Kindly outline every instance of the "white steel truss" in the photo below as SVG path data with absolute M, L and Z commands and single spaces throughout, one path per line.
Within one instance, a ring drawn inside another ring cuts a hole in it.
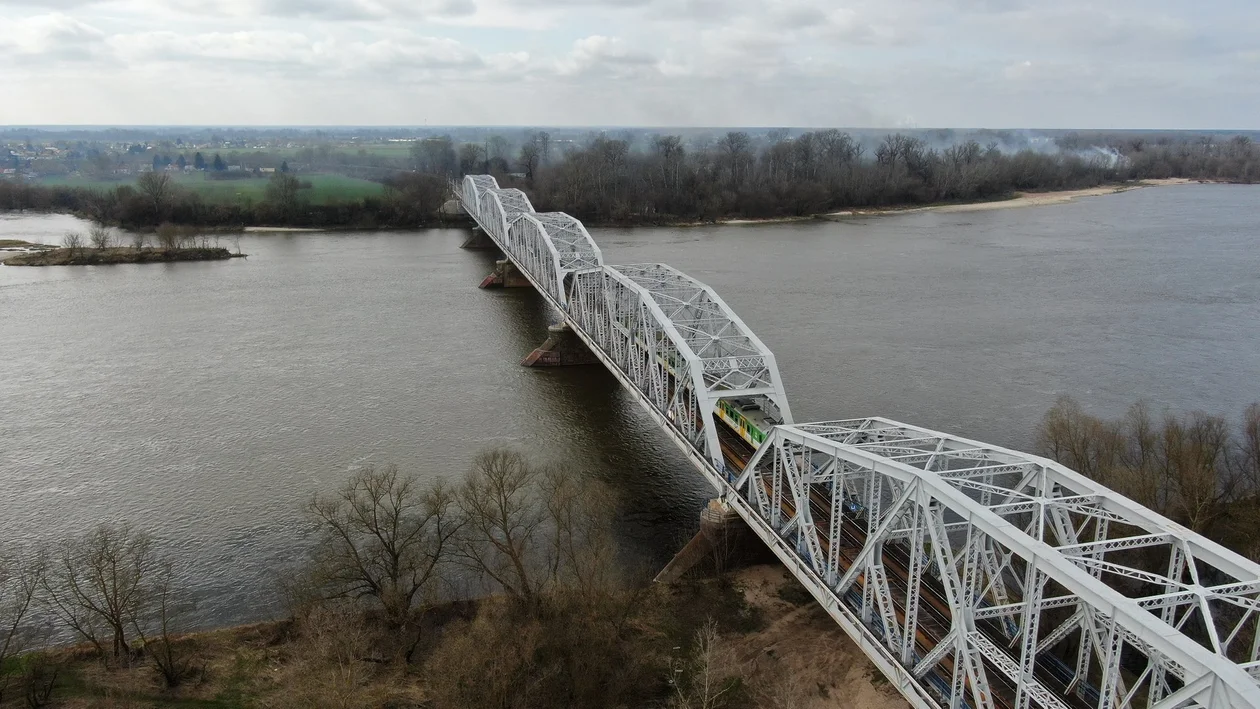
M 517 265 L 532 274 L 556 303 L 564 310 L 569 300 L 566 278 L 577 271 L 597 269 L 604 265 L 601 252 L 580 221 L 564 213 L 522 213 L 510 224 L 504 246 Z
M 500 189 L 491 176 L 473 175 L 455 189 L 463 206 L 681 450 L 914 706 L 987 709 L 1148 707 L 1154 709 L 1260 707 L 1260 566 L 1053 461 L 881 418 L 794 425 L 773 355 L 710 288 L 665 264 L 607 267 L 585 228 L 568 214 L 535 214 L 523 192 Z M 745 465 L 727 468 L 713 411 L 720 399 L 753 395 L 778 424 Z
M 1260 620 L 1260 567 L 1215 543 L 1050 460 L 880 418 L 854 420 L 778 427 L 735 482 L 735 496 L 798 552 L 816 596 L 830 596 L 842 606 L 841 624 L 909 672 L 940 706 L 1260 707 L 1260 687 L 1248 671 L 1256 667 Z
M 506 243 L 510 226 L 520 215 L 534 213 L 533 207 L 527 196 L 520 189 L 511 188 L 503 189 L 498 187 L 497 182 L 491 175 L 470 175 L 465 177 L 459 194 L 461 202 L 467 211 L 474 216 L 479 225 L 501 246 Z
M 790 423 L 791 414 L 773 355 L 709 287 L 662 263 L 604 268 L 576 273 L 568 314 L 571 324 L 604 361 L 621 372 L 643 400 L 660 412 L 681 437 L 716 469 L 724 471 L 726 466 L 718 438 L 715 414 L 720 398 L 756 397 L 771 416 Z

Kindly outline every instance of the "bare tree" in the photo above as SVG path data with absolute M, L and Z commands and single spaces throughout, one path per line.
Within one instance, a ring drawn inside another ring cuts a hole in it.
M 716 622 L 711 618 L 695 633 L 694 644 L 689 659 L 674 664 L 672 676 L 675 691 L 672 706 L 682 709 L 718 709 L 728 704 L 735 685 L 735 674 L 730 656 L 719 635 Z
M 90 242 L 95 249 L 104 249 L 108 248 L 112 245 L 113 237 L 111 230 L 105 224 L 96 223 L 89 228 L 88 237 Z
M 535 141 L 526 141 L 521 148 L 518 159 L 518 163 L 520 170 L 524 173 L 527 180 L 533 180 L 536 171 L 541 161 L 541 151 Z
M 471 471 L 457 498 L 466 523 L 460 537 L 459 556 L 470 568 L 491 580 L 511 596 L 531 605 L 545 588 L 551 559 L 539 558 L 545 531 L 546 510 L 539 488 L 543 472 L 532 466 L 520 452 L 503 448 L 495 448 L 477 454 Z
M 266 199 L 276 205 L 286 218 L 291 219 L 296 213 L 300 204 L 301 181 L 292 174 L 277 172 L 271 178 L 266 188 Z
M 1179 515 L 1192 530 L 1203 533 L 1209 525 L 1226 512 L 1227 505 L 1235 499 L 1239 481 L 1231 467 L 1229 459 L 1232 445 L 1228 425 L 1224 419 L 1195 411 L 1186 423 L 1170 416 L 1165 421 L 1163 435 L 1164 462 L 1175 491 Z
M 133 625 L 147 655 L 152 659 L 159 674 L 168 688 L 174 688 L 195 674 L 196 670 L 191 658 L 179 645 L 175 638 L 177 618 L 177 596 L 172 565 L 168 563 L 159 563 L 144 599 L 147 606 L 133 620 Z
M 168 223 L 163 223 L 157 227 L 156 236 L 158 243 L 163 249 L 170 250 L 179 248 L 181 241 L 181 230 L 175 225 Z
M 296 683 L 299 694 L 292 698 L 294 705 L 332 709 L 364 709 L 381 705 L 381 697 L 372 697 L 372 689 L 369 684 L 374 672 L 373 666 L 364 660 L 371 652 L 373 639 L 354 606 L 343 602 L 321 604 L 310 607 L 298 620 L 301 681 Z
M 1239 461 L 1241 475 L 1249 480 L 1250 488 L 1253 493 L 1260 493 L 1260 403 L 1254 403 L 1245 410 L 1242 424 Z
M 65 234 L 62 241 L 64 247 L 72 251 L 76 251 L 83 248 L 84 240 L 81 233 L 72 231 Z
M 131 639 L 149 600 L 151 575 L 160 568 L 151 536 L 134 530 L 128 525 L 102 525 L 84 536 L 63 540 L 52 553 L 47 572 L 40 580 L 44 598 L 53 614 L 68 628 L 93 645 L 101 655 L 128 664 L 130 660 Z
M 168 207 L 176 190 L 176 185 L 172 177 L 166 172 L 155 171 L 143 173 L 137 180 L 137 186 L 141 193 L 147 197 L 153 207 L 155 216 L 159 220 L 165 218 Z
M 400 474 L 395 465 L 378 470 L 372 466 L 355 473 L 335 495 L 315 497 L 308 505 L 308 514 L 317 522 L 322 534 L 315 552 L 316 571 L 331 597 L 355 599 L 369 598 L 378 603 L 390 628 L 407 631 L 418 608 L 428 599 L 441 577 L 441 569 L 454 551 L 454 536 L 461 527 L 452 492 L 440 479 L 421 489 L 414 477 Z
M 139 230 L 131 232 L 131 245 L 137 250 L 141 250 L 147 245 L 148 239 L 147 233 Z
M 34 554 L 11 551 L 0 556 L 0 702 L 2 702 L 10 681 L 10 673 L 15 669 L 10 660 L 31 648 L 35 633 L 28 623 L 28 617 L 44 571 L 43 558 Z

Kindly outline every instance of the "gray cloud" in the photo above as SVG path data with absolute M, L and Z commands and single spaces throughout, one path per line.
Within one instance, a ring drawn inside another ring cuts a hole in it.
M 164 89 L 186 105 L 199 105 L 196 93 L 182 86 L 213 86 L 221 102 L 207 109 L 244 112 L 235 122 L 270 116 L 282 122 L 407 122 L 410 114 L 450 123 L 598 123 L 603 122 L 824 125 L 914 124 L 922 126 L 1183 126 L 1197 122 L 1246 127 L 1260 117 L 1260 100 L 1250 88 L 1260 77 L 1260 49 L 1247 29 L 1260 24 L 1260 8 L 1245 0 L 1201 0 L 1194 9 L 1137 0 L 1035 2 L 1031 0 L 827 0 L 184 0 L 109 0 L 107 7 L 79 0 L 0 0 L 0 50 L 9 62 L 0 72 L 14 99 L 0 109 L 0 123 L 82 120 L 46 87 L 78 87 L 85 95 L 124 96 L 130 122 L 155 122 L 167 108 L 147 87 L 179 75 L 179 85 Z M 347 101 L 340 92 L 358 91 L 365 99 Z M 269 107 L 240 107 L 262 99 Z

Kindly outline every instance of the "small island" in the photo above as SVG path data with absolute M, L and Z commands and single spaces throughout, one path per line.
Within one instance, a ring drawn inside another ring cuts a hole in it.
M 103 249 L 80 248 L 76 249 L 66 248 L 32 251 L 5 259 L 3 263 L 10 266 L 49 266 L 106 265 L 132 263 L 153 263 L 187 261 L 219 260 L 242 257 L 246 254 L 232 253 L 228 248 L 216 247 L 201 248 L 195 247 L 167 249 L 158 247 L 145 247 L 138 249 L 127 247 L 115 247 Z
M 6 266 L 54 266 L 101 265 L 219 260 L 246 257 L 238 249 L 234 252 L 217 245 L 207 235 L 165 224 L 158 228 L 155 235 L 158 246 L 148 246 L 149 235 L 141 233 L 132 234 L 130 247 L 116 244 L 113 231 L 106 226 L 97 224 L 89 232 L 88 246 L 80 234 L 73 232 L 66 234 L 60 247 L 9 240 L 4 242 L 5 250 L 23 252 L 0 261 Z

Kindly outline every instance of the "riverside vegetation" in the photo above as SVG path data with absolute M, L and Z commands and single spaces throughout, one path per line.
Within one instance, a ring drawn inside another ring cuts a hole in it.
M 526 188 L 538 210 L 564 210 L 592 225 L 650 224 L 811 216 L 842 210 L 1005 199 L 1020 191 L 1068 190 L 1159 177 L 1252 183 L 1260 174 L 1260 152 L 1246 135 L 1221 140 L 1212 136 L 1144 138 L 1070 134 L 1057 139 L 1057 151 L 1003 152 L 996 141 L 985 146 L 973 139 L 934 149 L 922 137 L 890 134 L 871 149 L 845 131 L 823 130 L 792 136 L 780 131 L 757 137 L 734 130 L 713 141 L 685 141 L 678 135 L 656 135 L 643 142 L 597 134 L 560 150 L 545 130 L 526 134 L 516 144 L 498 135 L 482 141 L 457 143 L 446 135 L 413 141 L 408 157 L 391 158 L 381 195 L 316 202 L 308 197 L 310 181 L 288 172 L 275 172 L 268 181 L 261 200 L 211 201 L 160 170 L 141 174 L 135 184 L 99 189 L 0 180 L 0 208 L 69 211 L 107 224 L 149 229 L 163 222 L 200 226 L 269 226 L 365 228 L 439 226 L 454 218 L 442 209 L 450 196 L 447 180 L 471 173 L 493 173 L 502 185 Z
M 86 245 L 83 235 L 77 232 L 69 232 L 64 236 L 62 248 L 35 248 L 26 253 L 11 257 L 2 262 L 6 265 L 21 266 L 101 265 L 133 263 L 157 263 L 183 261 L 221 260 L 245 256 L 237 244 L 235 253 L 219 245 L 219 235 L 166 223 L 159 226 L 153 235 L 158 245 L 149 246 L 150 235 L 141 231 L 131 233 L 129 245 L 119 245 L 112 229 L 102 224 L 95 224 L 89 230 Z
M 612 530 L 618 502 L 606 486 L 570 468 L 538 464 L 512 449 L 493 448 L 478 454 L 462 483 L 422 482 L 392 467 L 360 469 L 335 493 L 314 496 L 304 508 L 316 540 L 303 564 L 278 578 L 277 591 L 286 611 L 285 620 L 200 634 L 183 634 L 179 615 L 189 600 L 172 563 L 152 537 L 127 525 L 107 525 L 44 547 L 0 557 L 0 704 L 15 706 L 398 707 L 662 707 L 691 708 L 887 706 L 898 702 L 886 685 L 864 700 L 804 672 L 821 661 L 816 647 L 801 665 L 785 663 L 763 672 L 769 638 L 757 639 L 745 653 L 736 652 L 743 634 L 756 638 L 766 621 L 732 584 L 729 556 L 711 560 L 718 578 L 692 579 L 670 586 L 647 583 L 648 574 L 626 569 Z M 1260 554 L 1260 403 L 1247 408 L 1237 429 L 1221 418 L 1201 413 L 1158 418 L 1139 402 L 1119 421 L 1088 415 L 1071 399 L 1061 399 L 1046 415 L 1038 432 L 1039 451 L 1254 559 Z M 856 662 L 864 686 L 883 685 L 853 652 L 826 667 L 831 679 Z M 790 582 L 776 591 L 786 604 L 817 612 L 806 591 Z M 83 643 L 71 649 L 43 649 L 55 629 Z M 834 632 L 818 642 L 845 644 L 822 612 L 818 621 Z M 785 650 L 800 645 L 801 627 L 792 626 Z

